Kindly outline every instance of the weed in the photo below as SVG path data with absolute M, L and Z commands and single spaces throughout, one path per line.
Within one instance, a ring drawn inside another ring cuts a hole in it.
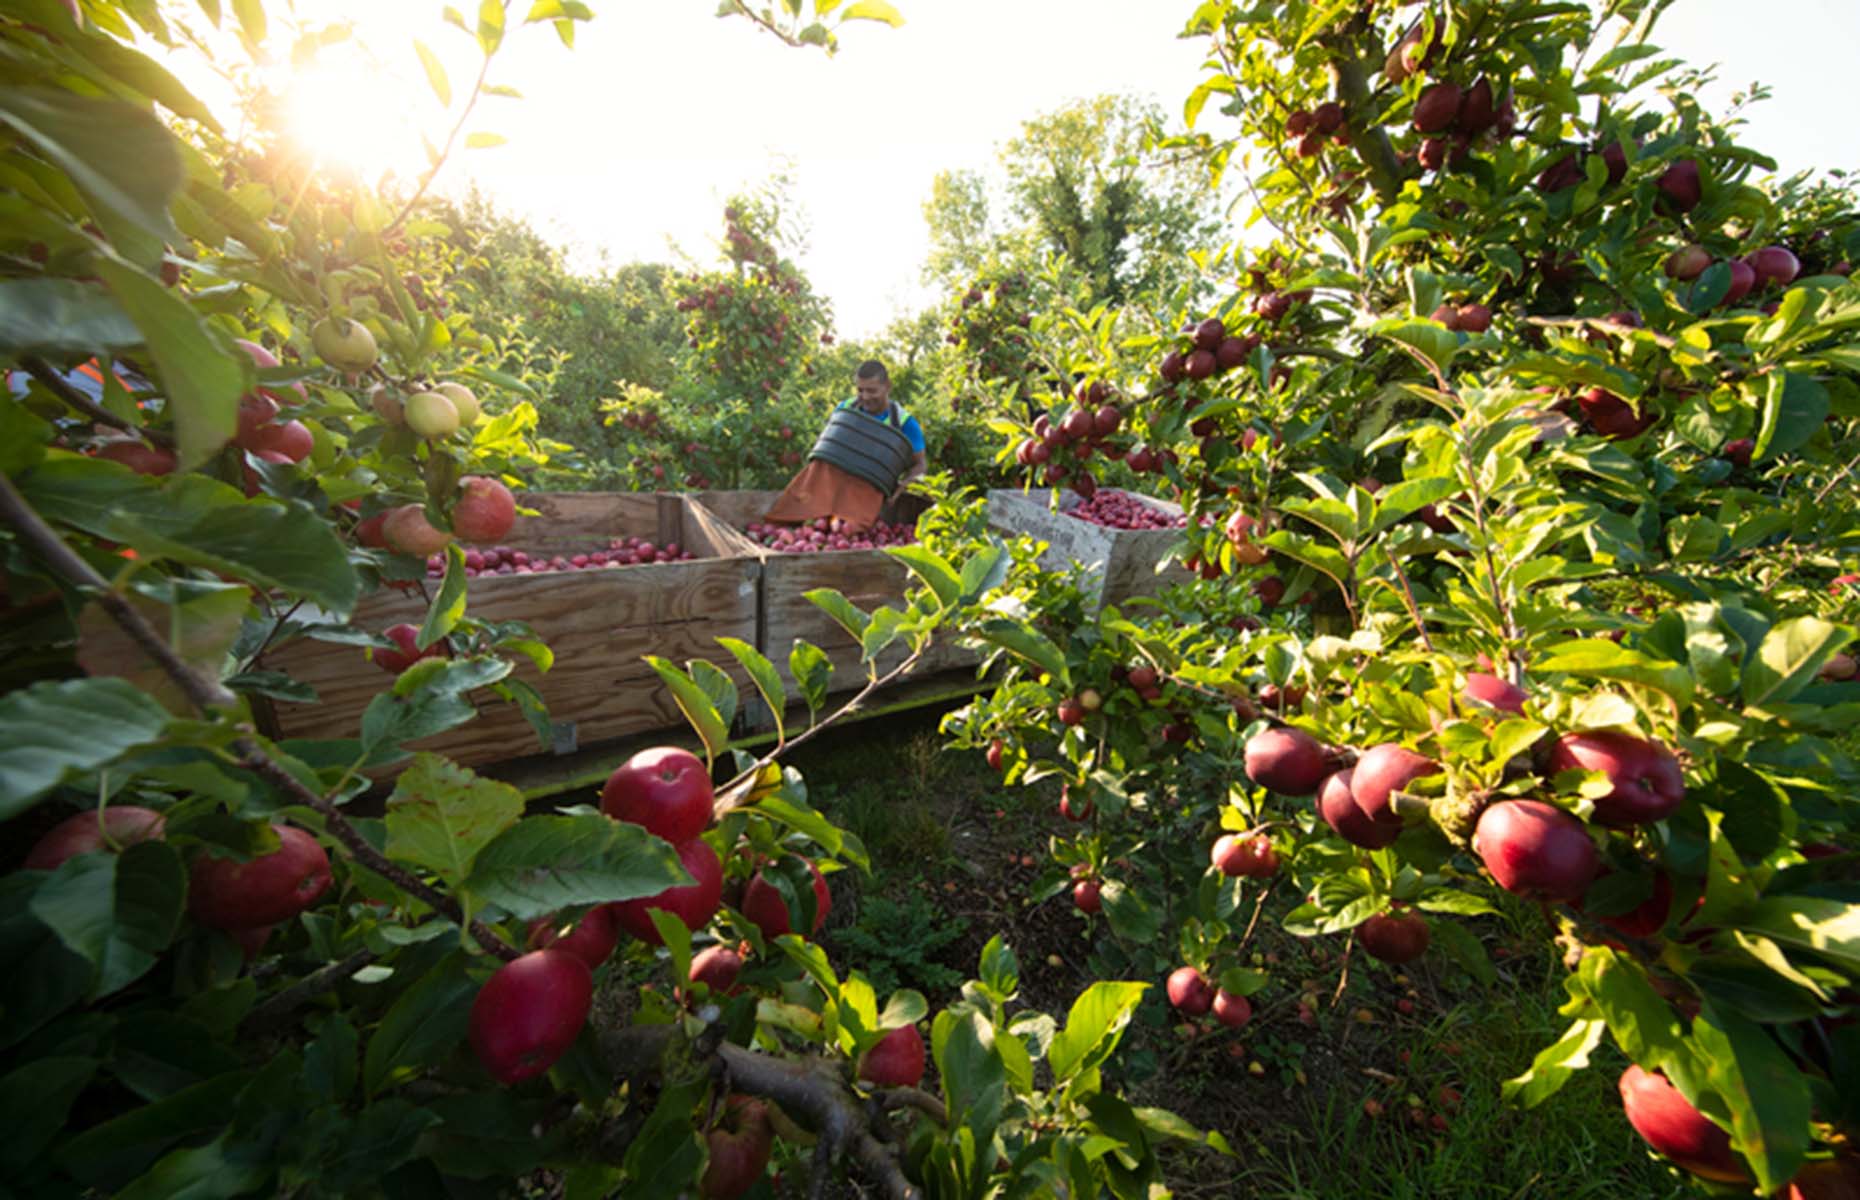
M 901 986 L 912 986 L 933 998 L 962 984 L 964 973 L 934 960 L 939 952 L 961 936 L 959 930 L 944 920 L 923 896 L 911 891 L 901 903 L 875 893 L 863 900 L 857 924 L 836 934 L 836 939 L 860 965 L 880 997 Z

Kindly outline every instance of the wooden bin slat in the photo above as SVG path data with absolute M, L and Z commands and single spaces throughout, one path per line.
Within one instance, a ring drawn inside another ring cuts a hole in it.
M 910 571 L 882 550 L 856 550 L 783 554 L 743 538 L 762 557 L 762 635 L 757 647 L 778 666 L 785 688 L 794 688 L 787 661 L 795 639 L 807 640 L 826 653 L 834 668 L 831 686 L 834 691 L 864 686 L 860 644 L 806 597 L 807 591 L 832 587 L 866 612 L 880 606 L 899 607 L 911 580 Z M 696 494 L 700 507 L 737 529 L 762 520 L 779 493 L 771 491 L 713 491 Z M 945 640 L 934 643 L 913 674 L 921 674 L 979 663 L 980 655 Z M 897 513 L 883 513 L 885 520 L 915 520 L 929 505 L 922 497 L 906 495 L 897 502 Z M 881 672 L 900 664 L 909 652 L 895 645 L 878 656 Z
M 557 725 L 557 752 L 684 722 L 671 696 L 643 657 L 652 654 L 680 661 L 697 656 L 712 661 L 746 685 L 747 675 L 716 642 L 717 637 L 756 638 L 761 565 L 751 544 L 692 501 L 676 494 L 588 494 L 528 494 L 520 501 L 544 515 L 519 519 L 505 543 L 526 550 L 566 550 L 625 535 L 649 536 L 660 545 L 675 541 L 699 557 L 691 561 L 521 576 L 482 576 L 470 582 L 469 613 L 485 621 L 525 620 L 552 649 L 556 663 L 546 675 L 520 657 L 514 675 L 538 689 Z M 387 679 L 358 648 L 300 640 L 267 657 L 266 662 L 317 689 L 318 705 L 276 704 L 281 736 L 297 738 L 356 737 L 362 712 Z M 487 692 L 475 697 L 481 717 L 457 729 L 411 744 L 475 765 L 550 752 L 515 707 Z M 425 602 L 389 589 L 359 604 L 353 624 L 371 630 L 423 619 Z
M 1137 530 L 1112 529 L 1064 514 L 1083 500 L 1068 488 L 1060 496 L 1061 511 L 1053 512 L 1051 489 L 1018 490 L 996 489 L 988 493 L 989 525 L 1011 534 L 1027 534 L 1049 544 L 1040 561 L 1052 570 L 1062 570 L 1075 561 L 1086 569 L 1088 599 L 1093 607 L 1118 604 L 1134 596 L 1155 596 L 1168 586 L 1191 581 L 1194 575 L 1175 563 L 1158 573 L 1157 566 L 1180 544 L 1184 532 L 1179 529 Z M 1167 515 L 1179 517 L 1183 510 L 1176 504 L 1135 493 L 1129 493 L 1145 505 Z

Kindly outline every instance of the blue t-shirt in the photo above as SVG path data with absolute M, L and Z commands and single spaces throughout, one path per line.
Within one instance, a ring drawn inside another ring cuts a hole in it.
M 925 452 L 926 444 L 925 436 L 919 422 L 893 401 L 885 413 L 875 415 L 864 409 L 856 399 L 841 402 L 839 409 L 852 409 L 872 419 L 887 423 L 898 429 L 907 437 L 914 452 L 921 454 Z

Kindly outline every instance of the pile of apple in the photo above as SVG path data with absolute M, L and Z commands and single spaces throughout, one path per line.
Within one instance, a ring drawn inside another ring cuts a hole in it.
M 605 545 L 584 550 L 528 552 L 502 545 L 486 549 L 471 549 L 464 552 L 467 576 L 540 574 L 564 571 L 595 570 L 636 565 L 693 560 L 695 556 L 676 541 L 662 545 L 634 536 L 610 539 Z M 443 577 L 445 565 L 444 555 L 436 554 L 427 558 L 427 573 L 430 578 Z
M 743 531 L 758 544 L 783 553 L 811 553 L 848 550 L 868 550 L 916 543 L 915 524 L 877 522 L 865 530 L 856 530 L 842 518 L 832 517 L 796 525 L 759 522 L 751 522 Z
M 1108 528 L 1131 530 L 1184 528 L 1187 524 L 1187 517 L 1181 513 L 1171 514 L 1158 509 L 1132 494 L 1115 489 L 1098 490 L 1065 512 L 1067 516 Z

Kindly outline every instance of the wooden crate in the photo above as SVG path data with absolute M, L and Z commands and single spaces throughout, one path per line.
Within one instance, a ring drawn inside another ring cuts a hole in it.
M 1195 576 L 1175 562 L 1158 572 L 1158 565 L 1181 544 L 1183 533 L 1178 529 L 1120 530 L 1064 515 L 1083 500 L 1068 488 L 1061 493 L 1058 512 L 1053 510 L 1051 489 L 989 491 L 988 499 L 989 525 L 1006 533 L 1029 535 L 1049 545 L 1040 562 L 1054 570 L 1063 570 L 1074 561 L 1086 569 L 1086 591 L 1092 607 L 1118 603 L 1135 596 L 1155 596 L 1166 587 L 1191 581 Z M 1182 510 L 1173 503 L 1132 493 L 1143 504 L 1169 516 L 1180 517 Z
M 681 727 L 685 720 L 643 656 L 710 659 L 744 684 L 747 677 L 714 639 L 728 635 L 755 645 L 761 568 L 755 545 L 681 494 L 540 494 L 521 495 L 520 503 L 543 514 L 520 518 L 504 542 L 525 552 L 582 550 L 628 534 L 679 544 L 697 557 L 685 561 L 537 575 L 483 576 L 469 581 L 468 612 L 478 620 L 527 622 L 555 654 L 554 667 L 545 675 L 521 657 L 514 675 L 536 687 L 548 706 L 554 727 L 553 745 L 546 747 L 516 708 L 488 692 L 473 697 L 482 715 L 467 724 L 410 746 L 442 753 L 469 766 L 544 754 L 558 754 L 645 731 Z M 275 703 L 279 737 L 344 738 L 357 736 L 362 711 L 388 679 L 358 648 L 301 640 L 265 657 L 265 667 L 286 671 L 318 691 L 317 705 Z M 352 623 L 377 632 L 399 622 L 420 623 L 426 604 L 419 596 L 388 590 L 363 600 Z
M 787 663 L 795 639 L 807 640 L 825 651 L 834 667 L 832 690 L 858 689 L 866 682 L 859 644 L 822 610 L 805 598 L 808 591 L 819 588 L 836 589 L 866 612 L 880 606 L 900 607 L 912 577 L 907 568 L 881 550 L 855 550 L 782 554 L 750 541 L 762 560 L 762 617 L 758 646 L 780 669 L 785 687 L 794 687 Z M 700 505 L 737 530 L 762 520 L 779 493 L 768 491 L 721 491 L 697 493 Z M 931 646 L 914 671 L 915 675 L 977 664 L 981 655 L 945 640 Z M 913 521 L 930 505 L 921 497 L 907 494 L 880 516 L 890 523 Z M 878 657 L 881 672 L 902 663 L 908 651 L 896 644 Z

